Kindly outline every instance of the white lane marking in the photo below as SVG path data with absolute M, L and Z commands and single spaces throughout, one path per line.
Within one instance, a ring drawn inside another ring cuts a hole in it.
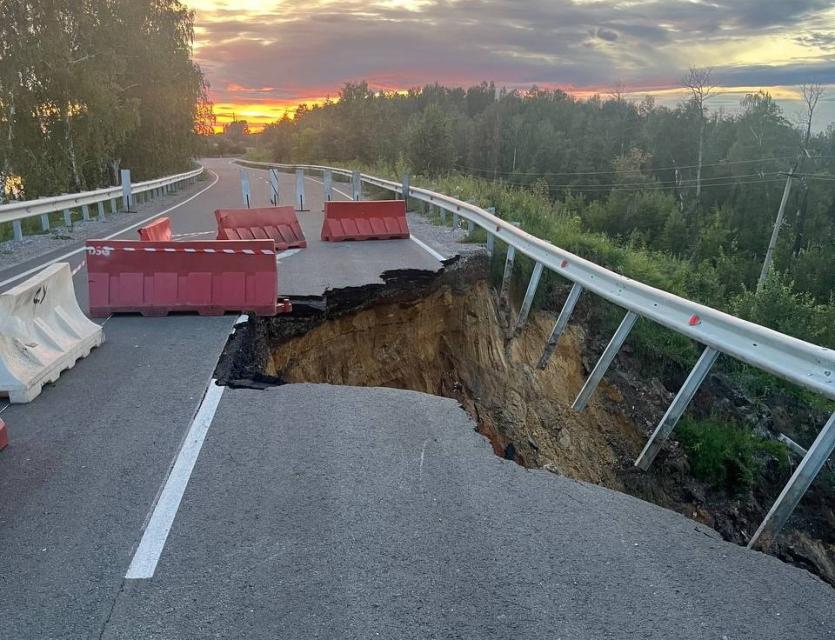
M 85 265 L 85 261 L 82 261 L 78 266 L 73 269 L 71 273 L 72 275 L 73 276 L 77 275 Z
M 302 250 L 298 248 L 288 249 L 277 254 L 276 260 L 280 260 L 283 258 L 290 257 Z
M 416 243 L 420 247 L 426 251 L 436 259 L 442 263 L 447 258 L 414 236 L 410 234 L 410 239 Z
M 212 422 L 225 388 L 216 384 L 216 380 L 212 379 L 173 464 L 148 521 L 139 544 L 125 576 L 126 579 L 148 579 L 153 577 L 159 560 L 208 430 Z
M 332 190 L 344 196 L 350 200 L 352 200 L 352 196 L 341 190 L 337 188 L 332 186 Z M 323 181 L 318 179 L 311 176 L 305 176 L 306 178 L 315 182 L 324 185 Z
M 1 408 L 0 409 L 0 414 L 2 414 L 5 410 L 9 408 L 10 404 L 11 403 L 7 403 Z
M 122 234 L 145 224 L 180 207 L 193 200 L 201 194 L 215 186 L 219 180 L 218 174 L 213 171 L 207 170 L 215 176 L 213 182 L 206 187 L 185 200 L 147 218 L 122 229 L 100 240 L 110 240 Z M 30 269 L 14 276 L 4 281 L 0 282 L 0 289 L 11 283 L 24 278 L 43 269 L 57 262 L 63 261 L 73 256 L 86 251 L 86 247 L 79 248 Z
M 188 233 L 172 234 L 172 238 L 184 238 L 200 236 L 205 235 L 215 234 L 218 232 L 215 230 L 211 230 L 209 231 Z

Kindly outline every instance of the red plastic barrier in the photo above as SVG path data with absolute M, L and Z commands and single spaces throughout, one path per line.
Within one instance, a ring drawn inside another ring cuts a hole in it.
M 138 229 L 139 236 L 142 241 L 155 241 L 159 242 L 172 240 L 172 232 L 169 218 L 162 217 L 147 225 Z
M 321 240 L 328 241 L 410 238 L 410 234 L 406 217 L 406 203 L 402 200 L 389 200 L 387 201 L 330 201 L 325 204 L 325 219 L 322 229 Z
M 277 314 L 277 266 L 273 240 L 240 241 L 144 242 L 110 240 L 88 240 L 86 244 L 90 313 L 94 318 L 121 312 L 138 312 L 146 316 L 159 316 L 178 311 L 195 311 L 201 315 L 220 315 L 228 311 L 247 312 L 268 316 Z M 281 311 L 290 310 L 286 305 L 281 305 Z
M 273 239 L 279 252 L 290 248 L 305 248 L 307 244 L 295 212 L 292 206 L 277 207 L 249 209 L 221 210 L 215 210 L 218 229 L 217 240 L 230 240 Z
M 0 451 L 1 451 L 8 446 L 8 436 L 6 426 L 3 420 L 0 418 Z

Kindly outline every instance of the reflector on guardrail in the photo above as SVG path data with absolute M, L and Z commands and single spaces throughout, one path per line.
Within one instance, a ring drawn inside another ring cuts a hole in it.
M 170 220 L 167 216 L 158 219 L 147 225 L 138 229 L 138 233 L 142 241 L 172 241 L 172 232 L 170 224 Z
M 402 200 L 390 200 L 386 201 L 331 201 L 325 203 L 325 217 L 321 235 L 322 241 L 330 241 L 409 238 L 410 234 L 406 217 L 406 203 Z
M 292 206 L 249 209 L 219 210 L 215 211 L 218 229 L 217 240 L 236 240 L 273 239 L 277 250 L 283 251 L 289 248 L 305 248 L 307 243 L 294 210 Z
M 171 312 L 188 311 L 206 315 L 220 315 L 226 312 L 245 312 L 268 316 L 290 309 L 288 304 L 277 305 L 277 267 L 273 240 L 170 242 L 143 242 L 108 240 L 88 240 L 86 244 L 90 312 L 93 317 L 102 317 L 113 313 L 138 312 L 145 316 L 163 316 Z
M 102 328 L 89 320 L 79 308 L 75 295 L 69 263 L 63 262 L 51 265 L 19 285 L 0 295 L 0 395 L 8 396 L 11 403 L 27 403 L 39 395 L 44 384 L 56 381 L 61 372 L 74 366 L 77 360 L 87 356 L 92 348 L 99 346 L 104 340 Z

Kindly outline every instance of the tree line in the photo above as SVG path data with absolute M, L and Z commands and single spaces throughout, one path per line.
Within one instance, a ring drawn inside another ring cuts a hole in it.
M 145 179 L 187 169 L 197 142 L 194 122 L 202 122 L 202 133 L 210 133 L 211 110 L 201 69 L 192 61 L 193 13 L 177 0 L 3 0 L 0 4 L 0 182 L 6 196 L 30 198 L 117 184 L 119 168 L 131 168 L 133 179 Z
M 697 265 L 707 261 L 728 295 L 755 288 L 790 169 L 795 172 L 775 253 L 775 270 L 790 277 L 796 291 L 807 292 L 822 304 L 831 301 L 835 277 L 835 126 L 816 133 L 811 126 L 820 87 L 803 87 L 806 110 L 800 121 L 791 121 L 771 96 L 762 91 L 745 96 L 736 114 L 710 108 L 710 74 L 703 70 L 693 70 L 683 82 L 689 97 L 672 107 L 657 105 L 651 96 L 639 101 L 628 101 L 619 90 L 582 100 L 559 90 L 532 89 L 523 92 L 499 89 L 490 82 L 466 88 L 431 85 L 405 92 L 374 92 L 363 82 L 345 84 L 337 99 L 320 106 L 300 108 L 295 115 L 268 126 L 256 140 L 257 152 L 275 161 L 380 164 L 400 173 L 406 171 L 432 178 L 464 173 L 509 186 L 547 193 L 563 215 L 577 217 L 587 231 L 605 233 L 626 245 L 669 254 Z

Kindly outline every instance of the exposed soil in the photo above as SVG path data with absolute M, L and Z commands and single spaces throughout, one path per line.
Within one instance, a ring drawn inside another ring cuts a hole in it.
M 787 478 L 768 467 L 752 495 L 732 497 L 708 487 L 690 476 L 686 454 L 671 440 L 648 473 L 633 468 L 634 461 L 673 395 L 660 380 L 643 381 L 632 371 L 630 350 L 626 347 L 584 411 L 575 413 L 570 406 L 605 343 L 581 304 L 545 370 L 535 368 L 555 318 L 552 312 L 533 313 L 523 334 L 509 341 L 506 316 L 487 281 L 485 260 L 474 257 L 451 266 L 440 277 L 420 272 L 384 273 L 386 284 L 330 292 L 321 299 L 294 301 L 295 313 L 282 318 L 254 320 L 232 337 L 216 377 L 232 386 L 255 387 L 286 383 L 307 382 L 402 388 L 455 398 L 469 412 L 498 455 L 530 467 L 538 467 L 641 497 L 714 527 L 728 540 L 745 544 Z M 835 519 L 829 494 L 811 490 L 795 518 L 770 551 L 777 556 L 805 567 L 835 585 Z M 697 412 L 715 405 L 711 398 L 732 398 L 729 411 L 754 411 L 718 376 L 713 376 L 695 401 Z

